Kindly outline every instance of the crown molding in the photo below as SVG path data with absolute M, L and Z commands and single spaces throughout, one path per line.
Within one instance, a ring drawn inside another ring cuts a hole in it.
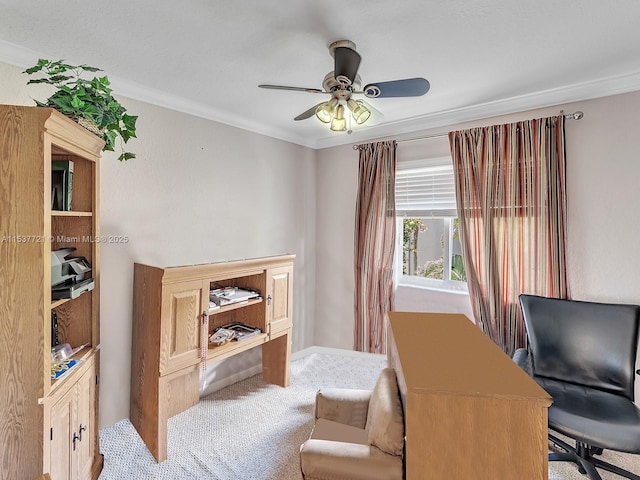
M 269 127 L 261 123 L 249 121 L 245 118 L 215 109 L 182 97 L 176 96 L 123 79 L 109 76 L 111 83 L 118 95 L 188 114 L 227 125 L 310 148 L 315 148 L 308 140 L 286 131 Z
M 5 41 L 0 39 L 0 60 L 6 63 L 24 68 L 28 68 L 36 63 L 39 58 L 44 58 L 44 56 L 34 51 Z
M 582 83 L 574 84 L 492 102 L 427 114 L 400 121 L 387 123 L 383 125 L 362 129 L 350 135 L 346 141 L 341 138 L 331 137 L 320 139 L 316 142 L 313 148 L 320 149 L 347 144 L 356 143 L 432 129 L 498 116 L 505 115 L 569 103 L 594 99 L 640 90 L 640 71 L 622 75 L 609 77 Z
M 311 148 L 315 147 L 309 140 L 286 131 L 276 129 L 236 116 L 205 106 L 199 103 L 176 96 L 115 76 L 109 75 L 110 83 L 119 96 L 125 97 L 188 114 L 281 140 Z M 39 58 L 48 58 L 48 55 L 4 41 L 0 39 L 0 61 L 23 68 L 28 68 L 36 63 Z
M 334 136 L 311 140 L 281 129 L 272 128 L 201 104 L 123 79 L 109 76 L 112 83 L 119 95 L 185 113 L 313 149 L 320 149 L 389 137 L 442 127 L 497 116 L 515 113 L 573 102 L 587 100 L 640 90 L 640 71 L 627 74 L 609 77 L 560 87 L 501 100 L 417 116 L 413 118 L 360 129 L 349 135 Z M 0 40 L 0 61 L 26 68 L 35 63 L 39 59 L 47 56 L 26 48 Z

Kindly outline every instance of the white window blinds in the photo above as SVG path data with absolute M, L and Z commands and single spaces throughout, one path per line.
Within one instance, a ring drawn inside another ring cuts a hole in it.
M 411 217 L 457 217 L 455 190 L 452 162 L 449 157 L 438 158 L 404 161 L 398 160 L 396 167 L 396 215 Z

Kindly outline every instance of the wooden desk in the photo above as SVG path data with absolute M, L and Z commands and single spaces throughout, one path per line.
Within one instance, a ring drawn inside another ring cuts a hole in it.
M 388 316 L 388 364 L 396 370 L 405 413 L 406 443 L 406 479 L 453 480 L 505 480 L 520 479 L 535 480 L 548 478 L 547 408 L 551 405 L 551 397 L 490 340 L 465 315 L 391 312 Z

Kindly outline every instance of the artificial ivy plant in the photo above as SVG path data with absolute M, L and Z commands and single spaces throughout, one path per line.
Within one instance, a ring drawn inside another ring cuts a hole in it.
M 81 76 L 86 72 L 98 72 L 102 69 L 86 65 L 69 65 L 62 60 L 52 61 L 45 59 L 39 59 L 36 65 L 22 72 L 31 75 L 37 74 L 42 78 L 32 78 L 26 84 L 35 84 L 42 83 L 52 85 L 58 89 L 45 102 L 35 101 L 38 106 L 55 108 L 63 114 L 75 120 L 84 119 L 94 124 L 97 128 L 96 133 L 101 136 L 105 142 L 103 150 L 114 151 L 116 139 L 120 137 L 123 143 L 136 136 L 136 126 L 137 116 L 128 115 L 125 108 L 112 96 L 112 90 L 107 76 L 98 77 L 88 80 Z M 135 153 L 125 152 L 123 147 L 118 159 L 121 161 L 135 158 Z

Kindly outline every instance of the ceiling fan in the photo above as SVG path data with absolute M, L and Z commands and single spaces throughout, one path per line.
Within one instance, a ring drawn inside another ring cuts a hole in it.
M 347 119 L 345 115 L 345 106 L 356 124 L 363 124 L 369 120 L 373 112 L 377 112 L 381 116 L 379 112 L 364 100 L 354 100 L 352 96 L 361 94 L 368 98 L 410 97 L 421 96 L 427 93 L 430 87 L 429 82 L 423 78 L 413 78 L 366 84 L 361 91 L 361 79 L 357 72 L 361 61 L 361 56 L 356 52 L 354 43 L 348 40 L 340 40 L 329 44 L 330 55 L 334 58 L 334 71 L 328 72 L 323 81 L 323 89 L 260 84 L 259 87 L 269 89 L 298 91 L 331 95 L 330 99 L 317 104 L 294 118 L 297 121 L 307 119 L 315 115 L 321 122 L 329 124 L 332 131 L 342 131 L 347 130 Z

